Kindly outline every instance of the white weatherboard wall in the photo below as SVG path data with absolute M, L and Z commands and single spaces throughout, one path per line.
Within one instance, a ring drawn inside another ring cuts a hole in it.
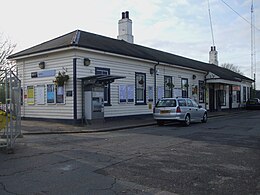
M 49 53 L 48 55 L 43 55 L 17 60 L 18 68 L 18 75 L 22 82 L 22 87 L 25 95 L 27 86 L 45 85 L 44 99 L 45 103 L 40 105 L 38 105 L 36 101 L 34 105 L 28 105 L 28 99 L 25 97 L 22 109 L 22 116 L 32 118 L 65 119 L 69 119 L 73 120 L 74 113 L 73 106 L 73 59 L 77 58 L 76 62 L 77 78 L 80 78 L 95 75 L 95 68 L 110 68 L 110 75 L 116 75 L 126 77 L 123 79 L 119 79 L 110 84 L 110 92 L 111 106 L 105 106 L 104 113 L 105 117 L 125 116 L 129 115 L 148 114 L 152 113 L 152 107 L 147 104 L 152 104 L 155 102 L 148 102 L 148 86 L 153 86 L 153 99 L 154 97 L 154 75 L 150 73 L 150 69 L 154 67 L 157 62 L 143 60 L 100 52 L 98 52 L 87 50 L 75 50 L 71 49 L 66 51 Z M 72 91 L 72 97 L 65 97 L 65 104 L 47 104 L 46 84 L 53 84 L 54 76 L 39 78 L 31 78 L 31 73 L 34 72 L 46 71 L 47 70 L 56 70 L 56 74 L 60 71 L 67 70 L 66 74 L 70 77 L 65 86 L 65 91 Z M 192 93 L 192 85 L 199 85 L 199 80 L 204 80 L 205 73 L 200 71 L 185 69 L 178 67 L 160 64 L 156 67 L 158 71 L 157 76 L 156 87 L 164 87 L 164 76 L 172 76 L 175 88 L 181 88 L 181 79 L 184 78 L 188 79 L 189 85 L 189 97 L 193 98 Z M 137 72 L 146 74 L 146 105 L 135 105 L 135 102 L 129 103 L 119 103 L 119 85 L 135 85 L 135 73 Z M 80 79 L 77 79 L 77 119 L 82 119 L 82 83 Z M 83 58 L 89 58 L 91 62 L 89 66 L 83 66 Z M 45 63 L 45 69 L 40 69 L 38 64 L 43 60 Z M 197 79 L 192 79 L 194 74 Z
M 154 87 L 154 75 L 150 73 L 150 68 L 154 68 L 156 62 L 152 62 L 119 56 L 111 55 L 108 54 L 83 51 L 77 53 L 78 60 L 77 63 L 77 77 L 83 77 L 93 75 L 95 74 L 95 67 L 104 68 L 110 68 L 110 74 L 113 75 L 123 76 L 126 78 L 117 80 L 116 79 L 114 83 L 110 84 L 111 96 L 111 106 L 105 106 L 105 117 L 124 116 L 128 115 L 147 114 L 151 114 L 152 110 L 148 104 L 154 102 L 148 102 L 148 86 Z M 199 80 L 205 81 L 204 80 L 205 73 L 193 70 L 187 70 L 166 65 L 158 65 L 156 70 L 159 70 L 157 77 L 156 87 L 164 86 L 164 76 L 172 76 L 176 88 L 181 88 L 181 78 L 187 78 L 189 82 L 189 96 L 192 97 L 192 85 L 198 85 Z M 135 72 L 146 74 L 146 101 L 147 105 L 135 105 L 135 102 L 131 103 L 119 103 L 119 85 L 135 85 Z M 91 61 L 90 65 L 86 67 L 83 64 L 83 59 L 88 57 Z M 196 79 L 192 79 L 193 75 L 196 75 Z M 78 101 L 78 106 L 80 103 Z
M 73 52 L 63 52 L 61 53 L 56 53 L 23 59 L 21 60 L 17 60 L 18 70 L 18 76 L 22 81 L 21 85 L 23 90 L 24 101 L 21 110 L 22 117 L 44 118 L 57 119 L 55 118 L 69 119 L 73 119 L 73 97 L 65 97 L 65 104 L 47 104 L 46 85 L 49 84 L 53 84 L 54 76 L 39 78 L 31 78 L 31 72 L 39 72 L 49 70 L 56 70 L 56 75 L 60 70 L 61 72 L 65 69 L 67 70 L 66 74 L 68 74 L 70 78 L 67 83 L 65 87 L 65 91 L 72 91 L 72 76 Z M 26 96 L 27 92 L 27 86 L 32 86 L 36 87 L 38 85 L 45 85 L 44 98 L 45 103 L 40 105 L 36 102 L 32 105 L 28 105 Z M 45 63 L 45 69 L 40 69 L 38 64 L 42 61 L 46 62 Z

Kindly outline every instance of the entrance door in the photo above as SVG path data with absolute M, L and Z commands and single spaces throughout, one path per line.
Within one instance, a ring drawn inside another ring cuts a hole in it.
M 233 92 L 232 85 L 229 85 L 229 109 L 232 109 L 233 97 Z
M 215 109 L 215 92 L 214 85 L 209 85 L 209 109 L 210 111 L 214 111 Z

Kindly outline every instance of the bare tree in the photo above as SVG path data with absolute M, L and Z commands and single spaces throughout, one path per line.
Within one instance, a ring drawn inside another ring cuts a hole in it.
M 2 37 L 0 33 L 0 70 L 7 69 L 13 69 L 15 64 L 14 63 L 14 62 L 7 59 L 7 57 L 11 55 L 14 50 L 16 46 L 16 44 L 13 44 L 10 40 L 3 38 L 3 35 Z
M 229 63 L 224 63 L 220 65 L 222 66 L 221 67 L 228 69 L 239 74 L 244 75 L 243 72 L 241 72 L 239 67 L 233 64 Z

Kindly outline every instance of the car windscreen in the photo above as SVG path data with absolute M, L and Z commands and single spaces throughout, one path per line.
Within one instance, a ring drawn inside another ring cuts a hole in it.
M 176 107 L 176 100 L 175 99 L 171 100 L 164 99 L 166 100 L 161 100 L 157 102 L 156 107 Z

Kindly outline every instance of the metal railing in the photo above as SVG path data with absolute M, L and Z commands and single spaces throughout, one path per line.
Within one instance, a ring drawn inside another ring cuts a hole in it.
M 0 137 L 0 148 L 4 148 L 8 150 L 9 151 L 13 150 L 15 142 L 17 137 L 22 136 L 21 129 L 21 82 L 19 79 L 12 71 L 8 70 L 0 70 Z

